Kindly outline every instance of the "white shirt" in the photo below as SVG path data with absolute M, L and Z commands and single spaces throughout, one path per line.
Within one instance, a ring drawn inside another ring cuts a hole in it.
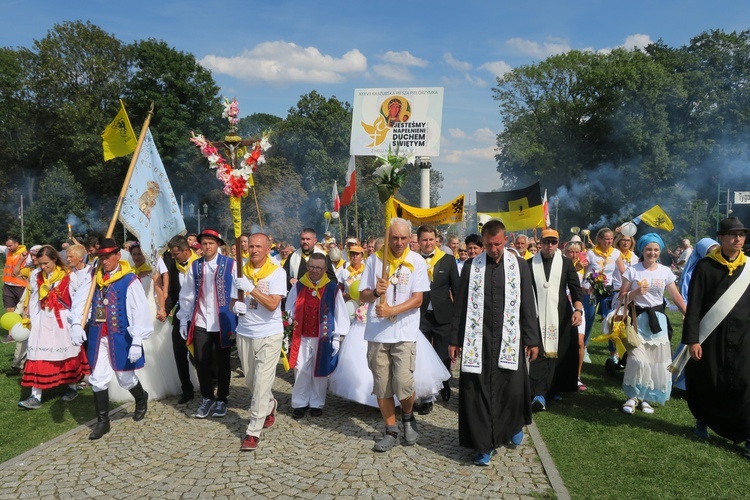
M 587 259 L 589 263 L 585 273 L 587 275 L 593 272 L 601 272 L 603 271 L 606 277 L 606 285 L 613 285 L 613 275 L 616 268 L 616 261 L 622 255 L 618 249 L 613 249 L 611 255 L 606 259 L 596 254 L 593 249 L 587 251 Z M 586 282 L 584 288 L 590 289 L 591 287 L 590 283 Z
M 376 305 L 380 299 L 368 305 L 368 318 L 365 331 L 365 340 L 379 343 L 415 342 L 419 334 L 420 308 L 416 307 L 406 312 L 397 315 L 395 323 L 388 318 L 378 318 L 376 314 Z M 414 272 L 403 266 L 394 274 L 398 281 L 397 285 L 389 284 L 385 295 L 387 303 L 391 306 L 401 304 L 410 298 L 415 292 L 425 292 L 430 290 L 430 283 L 425 262 L 418 252 L 410 251 L 405 260 L 414 267 Z M 364 273 L 361 276 L 360 290 L 375 290 L 378 278 L 382 271 L 382 262 L 375 253 L 368 257 Z
M 639 282 L 647 279 L 649 287 L 646 295 L 636 295 L 634 298 L 635 304 L 640 307 L 655 307 L 663 304 L 664 296 L 664 291 L 669 284 L 676 282 L 676 277 L 672 271 L 666 266 L 659 264 L 656 270 L 650 271 L 645 269 L 643 263 L 639 263 L 634 266 L 627 269 L 623 276 L 623 280 L 630 282 L 629 292 L 640 287 Z
M 244 301 L 247 306 L 247 312 L 243 315 L 238 316 L 238 321 L 236 333 L 244 337 L 257 339 L 283 333 L 283 323 L 280 303 L 272 312 L 258 302 L 249 294 L 245 292 Z M 266 278 L 259 280 L 256 286 L 259 292 L 269 295 L 277 295 L 283 297 L 287 296 L 286 273 L 283 268 L 277 268 Z M 237 290 L 233 286 L 232 298 L 236 299 L 238 295 Z
M 200 302 L 196 303 L 195 284 L 195 279 L 193 271 L 193 265 L 191 265 L 185 278 L 179 296 L 180 308 L 176 316 L 182 324 L 193 320 L 193 314 L 195 310 L 194 327 L 199 327 L 211 332 L 220 331 L 219 310 L 215 289 L 215 280 L 218 263 L 218 254 L 213 260 L 203 262 L 203 277 Z M 232 279 L 230 296 L 236 296 L 236 282 Z M 235 277 L 235 261 L 231 262 L 231 275 Z

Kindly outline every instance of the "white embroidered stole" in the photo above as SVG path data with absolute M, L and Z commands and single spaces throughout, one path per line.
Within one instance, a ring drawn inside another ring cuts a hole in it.
M 561 252 L 558 248 L 553 255 L 549 281 L 546 280 L 542 256 L 539 252 L 533 257 L 532 264 L 537 296 L 538 310 L 538 317 L 545 356 L 552 359 L 557 357 L 559 338 L 559 315 L 558 310 L 560 286 L 562 271 L 562 259 Z
M 469 277 L 468 298 L 461 370 L 468 373 L 482 373 L 482 355 L 485 272 L 486 264 L 486 253 L 482 252 L 472 262 Z M 503 262 L 505 274 L 505 297 L 501 349 L 498 362 L 498 367 L 517 371 L 520 353 L 520 325 L 519 321 L 520 305 L 520 273 L 516 257 L 510 252 L 503 252 Z

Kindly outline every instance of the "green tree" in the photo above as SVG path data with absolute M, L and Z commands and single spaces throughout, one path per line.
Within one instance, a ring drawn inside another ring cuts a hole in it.
M 84 190 L 66 166 L 62 162 L 58 162 L 46 170 L 41 180 L 35 203 L 25 213 L 25 239 L 36 244 L 51 244 L 56 247 L 59 242 L 64 241 L 67 237 L 67 225 L 69 216 L 73 215 L 83 220 L 87 211 Z

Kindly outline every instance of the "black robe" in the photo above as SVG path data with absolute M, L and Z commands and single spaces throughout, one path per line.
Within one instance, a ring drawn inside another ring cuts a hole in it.
M 573 307 L 570 302 L 582 302 L 580 282 L 573 263 L 569 258 L 561 255 L 562 263 L 558 301 L 559 336 L 557 358 L 548 358 L 544 356 L 543 345 L 540 341 L 540 350 L 538 358 L 530 364 L 529 373 L 532 395 L 539 395 L 547 397 L 548 393 L 555 394 L 561 392 L 576 392 L 577 388 L 579 359 L 578 336 L 578 327 L 572 326 Z M 549 278 L 553 258 L 543 258 L 542 262 L 545 274 L 545 278 Z M 536 292 L 532 257 L 528 262 L 531 271 L 533 288 Z M 568 288 L 572 294 L 569 302 L 567 295 Z
M 739 442 L 750 438 L 750 287 L 748 287 L 738 302 L 728 315 L 702 344 L 702 360 L 688 360 L 685 370 L 688 405 L 695 418 L 702 421 L 716 433 L 734 442 Z M 747 264 L 734 271 L 732 276 L 728 275 L 727 267 L 709 258 L 704 258 L 695 266 L 689 286 L 687 314 L 684 321 L 682 342 L 687 345 L 698 342 L 700 320 L 736 279 Z
M 502 336 L 502 328 L 505 297 L 505 273 L 502 258 L 498 265 L 489 259 L 485 268 L 482 361 L 482 374 L 477 374 L 461 372 L 459 384 L 459 445 L 484 453 L 508 443 L 510 439 L 532 421 L 530 389 L 527 364 L 523 353 L 525 347 L 540 346 L 540 336 L 534 301 L 531 276 L 528 266 L 524 260 L 516 258 L 521 280 L 520 326 L 521 330 L 521 352 L 517 371 L 498 368 Z M 473 259 L 469 259 L 464 266 L 459 284 L 451 335 L 451 344 L 462 348 L 464 340 L 469 281 Z

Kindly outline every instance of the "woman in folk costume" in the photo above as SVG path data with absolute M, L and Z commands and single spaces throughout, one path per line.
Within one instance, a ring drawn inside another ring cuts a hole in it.
M 649 233 L 638 239 L 637 250 L 642 256 L 642 262 L 628 268 L 624 274 L 619 298 L 621 303 L 635 302 L 637 330 L 643 344 L 629 351 L 623 382 L 623 390 L 628 398 L 622 408 L 623 412 L 633 415 L 639 400 L 641 410 L 649 415 L 655 411 L 650 403 L 665 404 L 670 396 L 672 381 L 671 373 L 667 369 L 671 361 L 671 348 L 668 336 L 664 302 L 664 290 L 668 291 L 672 299 L 684 316 L 686 310 L 686 306 L 676 286 L 676 277 L 669 268 L 659 263 L 659 258 L 664 246 L 663 240 L 656 233 Z
M 78 279 L 63 262 L 53 247 L 45 244 L 37 254 L 40 269 L 35 270 L 31 276 L 30 287 L 29 316 L 31 320 L 31 331 L 28 341 L 28 357 L 21 382 L 22 386 L 31 387 L 31 394 L 29 398 L 18 403 L 21 408 L 36 409 L 41 408 L 42 390 L 65 384 L 70 386 L 61 399 L 71 401 L 77 397 L 76 385 L 90 370 L 85 354 L 81 348 L 72 344 L 67 320 L 71 307 L 71 280 Z
M 291 366 L 295 371 L 295 381 L 292 392 L 293 418 L 302 418 L 309 406 L 312 417 L 320 416 L 325 402 L 329 375 L 336 369 L 341 338 L 348 332 L 350 324 L 343 296 L 337 283 L 330 281 L 325 272 L 327 267 L 325 257 L 320 254 L 312 254 L 307 264 L 307 271 L 291 289 L 286 304 L 286 310 L 291 314 L 294 321 L 294 329 L 291 340 L 289 361 Z

